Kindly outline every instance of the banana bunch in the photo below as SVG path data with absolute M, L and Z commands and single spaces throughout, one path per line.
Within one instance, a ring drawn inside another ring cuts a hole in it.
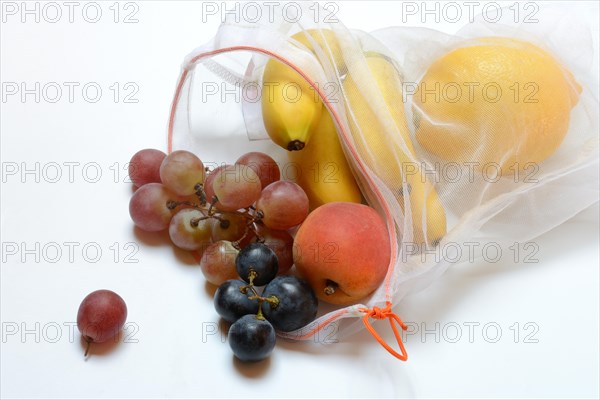
M 296 171 L 295 182 L 303 188 L 308 197 L 311 210 L 326 203 L 337 201 L 361 203 L 362 199 L 361 193 L 345 157 L 333 119 L 319 97 L 302 76 L 286 64 L 273 59 L 266 64 L 263 76 L 263 89 L 261 102 L 264 124 L 270 138 L 281 147 L 287 150 L 288 159 L 293 165 Z M 311 35 L 322 47 L 325 41 L 336 45 L 330 31 L 309 30 L 295 35 L 295 39 L 312 49 L 310 42 L 306 38 L 305 33 Z M 300 89 L 300 95 L 291 100 L 284 89 L 292 85 Z M 337 63 L 341 62 L 339 58 L 339 48 L 333 47 L 332 55 Z
M 377 53 L 365 54 L 368 71 L 354 70 L 346 75 L 343 85 L 352 136 L 358 151 L 366 164 L 393 193 L 398 203 L 406 214 L 408 208 L 412 222 L 413 240 L 418 245 L 426 244 L 435 245 L 446 233 L 446 217 L 445 210 L 432 183 L 423 175 L 411 140 L 403 106 L 402 81 L 399 72 L 391 61 Z M 302 91 L 301 101 L 292 102 L 280 91 L 265 98 L 263 87 L 262 110 L 266 129 L 273 141 L 289 151 L 288 158 L 298 168 L 296 182 L 305 190 L 309 198 L 311 209 L 332 201 L 361 202 L 362 196 L 342 149 L 334 122 L 328 111 L 305 80 L 289 66 L 272 59 L 266 66 L 263 78 L 263 82 L 274 82 L 276 87 L 283 87 L 288 84 L 299 85 Z M 293 37 L 313 51 L 311 41 L 327 51 L 331 62 L 340 74 L 347 71 L 339 44 L 331 31 L 308 30 Z M 384 116 L 380 119 L 373 107 L 371 96 L 381 97 L 385 104 Z M 369 87 L 370 93 L 362 93 L 357 81 L 365 82 L 374 78 L 375 84 Z M 385 141 L 382 132 L 398 131 L 398 136 Z
M 446 233 L 446 217 L 445 210 L 432 183 L 421 172 L 421 165 L 417 161 L 416 154 L 411 140 L 403 106 L 402 83 L 400 74 L 392 62 L 379 53 L 369 53 L 364 55 L 369 69 L 361 74 L 360 69 L 352 70 L 343 82 L 343 86 L 350 123 L 351 133 L 358 151 L 368 167 L 391 189 L 398 202 L 406 214 L 406 204 L 410 209 L 410 214 L 412 218 L 413 240 L 418 245 L 427 244 L 436 245 Z M 380 115 L 390 115 L 393 119 L 377 117 L 371 96 L 382 96 L 386 107 Z M 357 83 L 363 74 L 363 91 L 364 82 L 372 77 L 376 85 L 369 87 L 370 93 L 362 93 Z M 389 132 L 397 129 L 399 136 L 385 140 L 381 132 Z M 387 125 L 388 122 L 396 126 Z

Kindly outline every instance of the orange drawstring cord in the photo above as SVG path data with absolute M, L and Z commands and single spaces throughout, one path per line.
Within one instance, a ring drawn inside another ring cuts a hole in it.
M 366 328 L 379 343 L 390 353 L 402 361 L 406 361 L 408 357 L 399 331 L 394 321 L 404 330 L 407 330 L 407 327 L 397 314 L 396 314 L 391 310 L 392 304 L 388 301 L 385 308 L 373 307 L 372 309 L 366 308 L 360 308 L 359 311 L 364 312 L 363 322 Z M 393 331 L 398 344 L 400 348 L 400 353 L 393 349 L 375 330 L 371 324 L 369 318 L 372 318 L 380 320 L 385 318 L 389 319 L 390 325 Z

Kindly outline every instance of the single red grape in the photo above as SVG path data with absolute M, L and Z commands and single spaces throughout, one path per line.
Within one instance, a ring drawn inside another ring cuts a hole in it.
M 253 169 L 256 174 L 258 175 L 261 182 L 261 187 L 263 188 L 276 181 L 280 180 L 280 171 L 279 167 L 273 158 L 266 154 L 261 152 L 250 152 L 241 156 L 235 163 L 245 165 Z
M 160 167 L 160 175 L 162 183 L 175 193 L 182 196 L 193 195 L 196 191 L 196 185 L 203 183 L 205 178 L 205 169 L 201 160 L 194 154 L 185 150 L 176 150 L 165 157 Z
M 77 325 L 79 330 L 88 344 L 86 351 L 87 356 L 90 343 L 102 343 L 114 338 L 118 335 L 126 320 L 127 314 L 127 308 L 125 302 L 119 295 L 112 291 L 108 290 L 97 290 L 86 296 L 80 305 L 77 316 Z
M 177 210 L 168 208 L 169 201 L 176 201 L 182 198 L 177 196 L 166 187 L 159 183 L 150 183 L 141 187 L 132 195 L 129 205 L 129 211 L 132 219 L 136 226 L 145 231 L 152 232 L 164 230 L 168 227 L 173 215 Z
M 286 181 L 277 181 L 264 188 L 256 204 L 257 211 L 263 214 L 262 222 L 269 228 L 276 230 L 287 230 L 303 222 L 309 212 L 309 201 L 307 196 L 303 189 L 298 185 L 294 183 Z
M 212 185 L 214 192 L 218 199 L 217 208 L 222 211 L 234 211 L 251 206 L 261 195 L 261 185 L 259 177 L 250 167 L 240 164 L 236 164 L 231 166 L 227 166 L 219 171 L 215 176 Z
M 132 157 L 128 166 L 128 174 L 132 182 L 136 187 L 140 187 L 148 183 L 161 183 L 160 172 L 160 167 L 162 162 L 166 156 L 165 152 L 155 149 L 144 149 L 139 151 Z

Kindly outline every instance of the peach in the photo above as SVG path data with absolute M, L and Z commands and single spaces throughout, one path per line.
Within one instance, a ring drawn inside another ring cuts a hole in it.
M 301 225 L 295 237 L 293 252 L 294 260 L 298 272 L 311 286 L 319 299 L 333 304 L 344 305 L 356 303 L 373 292 L 384 281 L 390 261 L 390 246 L 389 237 L 385 222 L 373 208 L 361 204 L 345 202 L 331 202 L 316 208 Z

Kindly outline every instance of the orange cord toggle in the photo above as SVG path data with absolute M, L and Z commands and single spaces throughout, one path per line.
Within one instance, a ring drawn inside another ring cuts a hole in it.
M 372 309 L 366 308 L 360 308 L 359 311 L 364 312 L 363 322 L 365 326 L 375 339 L 390 353 L 402 361 L 406 361 L 408 357 L 399 331 L 396 325 L 399 325 L 403 330 L 407 330 L 407 327 L 397 314 L 396 314 L 391 310 L 392 304 L 388 301 L 385 308 L 373 307 Z M 371 324 L 369 318 L 379 319 L 378 320 L 389 318 L 390 325 L 393 331 L 400 349 L 400 353 L 393 349 L 375 330 Z

